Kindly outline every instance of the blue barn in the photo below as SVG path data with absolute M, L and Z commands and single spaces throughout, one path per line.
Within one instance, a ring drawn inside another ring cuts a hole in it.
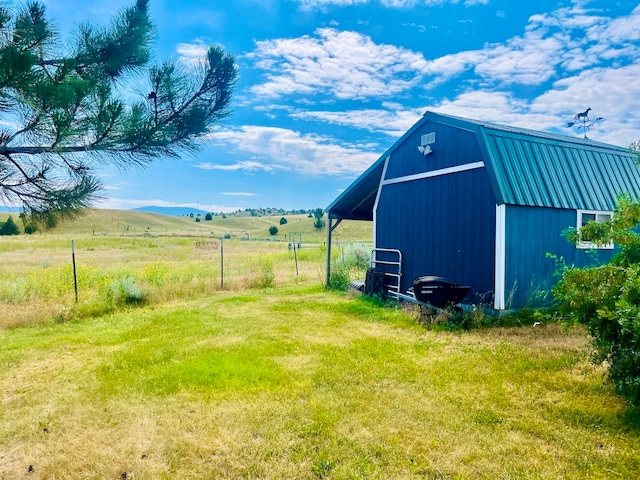
M 568 242 L 561 233 L 568 228 L 581 226 L 589 220 L 601 221 L 613 215 L 618 194 L 627 193 L 633 198 L 640 198 L 640 171 L 628 149 L 583 139 L 477 121 L 427 111 L 424 116 L 328 207 L 329 228 L 328 241 L 330 251 L 331 233 L 343 219 L 372 221 L 374 248 L 378 266 L 387 272 L 388 287 L 404 294 L 411 286 L 414 278 L 425 275 L 438 275 L 473 288 L 465 301 L 486 303 L 499 310 L 521 307 L 540 302 L 540 292 L 548 291 L 555 281 L 556 262 L 549 253 L 569 264 L 579 266 L 608 261 L 615 252 L 615 245 L 596 246 L 586 241 L 577 246 Z

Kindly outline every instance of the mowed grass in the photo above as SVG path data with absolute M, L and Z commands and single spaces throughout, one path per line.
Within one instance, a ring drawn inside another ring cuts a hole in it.
M 409 313 L 362 298 L 326 291 L 319 286 L 291 285 L 277 288 L 215 293 L 207 297 L 143 307 L 94 318 L 0 331 L 0 478 L 125 478 L 146 479 L 255 478 L 275 479 L 418 478 L 533 478 L 640 478 L 640 435 L 625 421 L 623 401 L 602 385 L 602 371 L 591 366 L 585 356 L 586 334 L 580 329 L 563 330 L 554 325 L 455 333 L 423 330 Z

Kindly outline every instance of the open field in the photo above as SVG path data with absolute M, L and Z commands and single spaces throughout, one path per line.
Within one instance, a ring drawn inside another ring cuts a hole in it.
M 89 210 L 84 216 L 71 220 L 61 221 L 50 233 L 54 235 L 93 236 L 117 235 L 122 236 L 221 236 L 228 234 L 237 239 L 270 239 L 276 241 L 287 241 L 291 232 L 299 233 L 303 242 L 326 242 L 326 229 L 318 230 L 313 227 L 314 219 L 304 215 L 285 215 L 286 224 L 280 225 L 281 216 L 269 217 L 226 217 L 214 216 L 211 221 L 205 221 L 203 216 L 200 222 L 196 222 L 194 218 L 182 216 L 172 216 L 124 210 Z M 344 221 L 335 232 L 334 241 L 372 241 L 372 223 L 360 221 Z M 268 229 L 275 225 L 278 229 L 277 236 L 271 236 Z M 0 222 L 5 221 L 9 214 L 0 213 Z M 17 215 L 12 215 L 15 222 L 22 227 Z
M 327 231 L 315 232 L 310 218 L 294 218 L 285 226 L 302 233 L 303 248 L 294 252 L 284 237 L 280 239 L 269 236 L 267 231 L 274 218 L 217 218 L 212 222 L 195 222 L 189 217 L 172 217 L 138 212 L 98 210 L 72 221 L 63 222 L 51 231 L 29 235 L 0 237 L 0 301 L 9 306 L 0 320 L 0 329 L 45 321 L 52 318 L 65 319 L 100 315 L 114 310 L 119 299 L 113 298 L 120 286 L 135 285 L 147 304 L 160 304 L 178 299 L 212 294 L 222 289 L 233 290 L 290 284 L 318 284 L 324 281 L 326 252 L 323 239 Z M 351 241 L 362 237 L 370 241 L 361 221 L 339 227 L 342 238 Z M 75 302 L 71 244 L 74 240 L 79 303 Z M 339 260 L 358 245 L 353 244 L 334 247 L 334 258 Z M 266 241 L 242 240 L 247 237 L 268 239 Z M 304 222 L 309 230 L 296 225 Z M 217 224 L 224 224 L 227 230 L 220 229 Z
M 625 415 L 624 401 L 602 382 L 603 370 L 588 363 L 587 336 L 581 328 L 564 329 L 552 323 L 536 327 L 482 329 L 464 333 L 424 330 L 413 310 L 323 288 L 325 256 L 322 246 L 292 252 L 285 241 L 218 240 L 219 232 L 183 237 L 181 217 L 126 217 L 108 210 L 100 219 L 107 230 L 109 214 L 114 230 L 93 234 L 87 216 L 51 233 L 0 239 L 0 478 L 148 479 L 253 478 L 345 479 L 349 478 L 516 479 L 640 478 L 640 431 Z M 75 239 L 79 293 L 75 304 L 70 239 Z M 334 249 L 336 264 L 361 247 L 355 244 Z M 246 231 L 269 229 L 254 219 L 241 219 Z M 225 287 L 220 284 L 220 250 L 224 245 Z M 122 222 L 142 234 L 121 236 Z M 197 242 L 217 242 L 218 249 L 196 248 Z M 361 240 L 357 228 L 343 236 L 351 241 Z

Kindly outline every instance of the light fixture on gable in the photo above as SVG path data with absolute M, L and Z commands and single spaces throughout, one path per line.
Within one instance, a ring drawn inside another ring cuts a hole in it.
M 417 147 L 420 153 L 425 156 L 433 152 L 431 145 L 435 143 L 435 132 L 430 132 L 432 133 L 425 134 L 421 136 L 421 144 Z

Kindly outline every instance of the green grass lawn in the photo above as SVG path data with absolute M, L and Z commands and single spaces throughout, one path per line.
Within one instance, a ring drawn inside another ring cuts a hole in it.
M 410 312 L 386 307 L 360 297 L 328 292 L 314 285 L 286 285 L 278 288 L 215 292 L 207 297 L 131 309 L 99 317 L 60 323 L 53 322 L 0 331 L 0 478 L 124 478 L 146 479 L 255 478 L 380 478 L 535 479 L 640 478 L 640 436 L 624 418 L 624 402 L 602 384 L 602 371 L 588 364 L 585 331 L 553 326 L 490 329 L 461 333 L 423 330 Z

